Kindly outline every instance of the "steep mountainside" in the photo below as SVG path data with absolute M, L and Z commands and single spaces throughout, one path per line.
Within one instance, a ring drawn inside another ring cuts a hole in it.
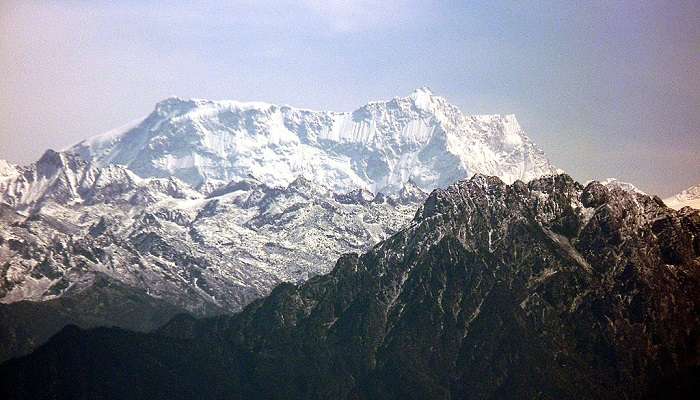
M 700 185 L 695 185 L 685 190 L 678 194 L 664 200 L 665 204 L 672 208 L 676 209 L 680 209 L 687 206 L 696 209 L 700 209 Z
M 524 398 L 565 399 L 676 398 L 697 391 L 700 337 L 700 214 L 689 209 L 674 211 L 655 198 L 594 182 L 584 188 L 563 174 L 508 186 L 497 178 L 479 175 L 430 194 L 410 225 L 361 256 L 341 256 L 331 274 L 312 278 L 302 285 L 281 284 L 267 298 L 256 301 L 239 314 L 197 321 L 187 317 L 177 318 L 154 334 L 137 334 L 115 329 L 80 330 L 70 326 L 30 356 L 0 366 L 1 390 L 5 398 L 278 398 L 419 399 L 428 398 L 519 399 Z
M 407 97 L 370 103 L 351 113 L 314 111 L 257 102 L 190 100 L 171 98 L 158 103 L 154 112 L 133 126 L 84 141 L 69 150 L 100 165 L 123 164 L 141 177 L 162 177 L 175 176 L 196 187 L 204 189 L 252 176 L 272 186 L 285 186 L 301 175 L 337 192 L 345 192 L 359 188 L 374 192 L 394 193 L 410 180 L 425 192 L 477 173 L 500 176 L 504 181 L 525 180 L 556 172 L 538 148 L 527 137 L 513 115 L 465 116 L 460 110 L 426 88 L 420 88 Z
M 4 193 L 16 203 L 14 208 L 3 205 L 0 221 L 0 277 L 0 303 L 10 303 L 25 300 L 42 301 L 77 292 L 91 285 L 96 274 L 102 274 L 122 283 L 142 290 L 154 297 L 199 314 L 208 314 L 217 310 L 233 311 L 266 293 L 279 282 L 304 280 L 313 275 L 327 272 L 340 254 L 350 251 L 363 251 L 396 231 L 413 216 L 418 203 L 427 195 L 409 183 L 393 196 L 376 195 L 358 190 L 340 195 L 301 177 L 284 187 L 271 187 L 252 178 L 228 184 L 205 196 L 175 178 L 138 178 L 122 166 L 96 167 L 72 155 L 48 152 L 38 163 L 21 171 L 23 179 L 14 180 Z M 14 190 L 27 187 L 32 190 Z

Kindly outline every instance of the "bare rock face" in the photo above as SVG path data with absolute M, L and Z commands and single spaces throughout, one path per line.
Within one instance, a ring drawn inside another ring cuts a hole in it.
M 6 363 L 0 369 L 4 398 L 125 397 L 182 398 L 342 398 L 353 399 L 494 398 L 599 399 L 681 398 L 697 389 L 700 360 L 700 214 L 688 209 L 678 212 L 645 195 L 594 183 L 583 187 L 564 174 L 506 186 L 499 178 L 479 175 L 430 194 L 409 226 L 363 254 L 342 256 L 330 274 L 312 278 L 302 285 L 281 284 L 267 297 L 252 303 L 237 315 L 196 321 L 188 317 L 177 318 L 154 334 L 137 334 L 115 329 L 80 330 L 66 329 L 30 356 Z

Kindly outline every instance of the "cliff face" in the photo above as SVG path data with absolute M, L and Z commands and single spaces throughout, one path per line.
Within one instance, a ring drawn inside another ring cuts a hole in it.
M 313 278 L 301 285 L 283 284 L 236 316 L 199 320 L 176 318 L 156 333 L 147 335 L 107 329 L 84 331 L 69 327 L 32 355 L 2 365 L 3 391 L 7 398 L 92 397 L 219 398 L 465 398 L 484 399 L 507 398 L 612 398 L 679 397 L 691 391 L 698 380 L 700 324 L 700 215 L 688 209 L 678 212 L 668 208 L 658 199 L 593 182 L 584 188 L 564 174 L 508 186 L 497 178 L 479 175 L 430 194 L 410 225 L 361 256 L 344 255 L 330 274 Z

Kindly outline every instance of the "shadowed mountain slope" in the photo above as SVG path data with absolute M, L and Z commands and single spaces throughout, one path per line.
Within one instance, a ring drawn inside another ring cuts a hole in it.
M 8 362 L 0 368 L 4 398 L 275 398 L 418 399 L 429 398 L 512 399 L 529 398 L 566 399 L 675 398 L 690 394 L 698 380 L 700 316 L 700 213 L 686 209 L 678 212 L 664 206 L 659 199 L 594 182 L 584 188 L 564 174 L 508 186 L 497 178 L 478 176 L 431 193 L 408 227 L 361 255 L 343 255 L 330 274 L 313 278 L 301 285 L 281 284 L 267 297 L 252 303 L 237 315 L 200 320 L 178 317 L 154 334 L 138 334 L 116 329 L 80 330 L 70 326 L 30 356 Z

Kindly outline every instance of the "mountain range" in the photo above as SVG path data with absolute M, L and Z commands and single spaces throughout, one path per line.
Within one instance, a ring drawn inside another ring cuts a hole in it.
M 429 191 L 478 172 L 511 182 L 559 172 L 527 137 L 513 115 L 468 116 L 424 87 L 405 97 L 369 103 L 350 113 L 319 112 L 257 102 L 168 99 L 158 103 L 150 115 L 128 126 L 85 140 L 61 152 L 49 150 L 36 162 L 25 167 L 0 162 L 0 316 L 15 322 L 1 326 L 0 360 L 29 351 L 67 323 L 88 327 L 102 324 L 149 330 L 181 311 L 203 316 L 236 312 L 282 282 L 299 282 L 329 271 L 337 258 L 347 252 L 364 252 L 408 223 Z M 149 311 L 136 314 L 127 326 L 114 317 L 123 291 Z M 57 307 L 63 310 L 46 328 L 35 330 L 35 315 L 52 314 Z
M 315 111 L 265 103 L 171 98 L 159 102 L 148 116 L 121 128 L 85 140 L 62 151 L 47 150 L 37 162 L 22 167 L 0 160 L 0 362 L 0 394 L 9 399 L 130 398 L 363 399 L 476 398 L 610 399 L 683 398 L 698 390 L 700 371 L 700 217 L 696 187 L 664 201 L 616 178 L 579 184 L 551 164 L 511 115 L 467 115 L 425 87 L 405 97 L 371 102 L 352 112 Z
M 563 174 L 507 185 L 496 177 L 477 176 L 431 192 L 407 226 L 361 255 L 343 255 L 329 274 L 314 277 L 301 284 L 281 283 L 267 297 L 254 301 L 237 314 L 197 320 L 183 314 L 151 334 L 137 333 L 114 328 L 83 330 L 70 325 L 31 355 L 2 364 L 0 390 L 7 399 L 119 398 L 346 399 L 522 399 L 598 399 L 691 398 L 700 388 L 700 214 L 689 207 L 676 212 L 657 198 L 592 181 L 584 187 Z
M 132 126 L 88 139 L 69 149 L 84 159 L 94 161 L 98 166 L 122 164 L 141 177 L 176 177 L 196 188 L 206 192 L 212 187 L 252 176 L 272 186 L 285 186 L 301 175 L 340 193 L 360 188 L 376 193 L 394 193 L 410 180 L 425 192 L 479 172 L 500 177 L 506 181 L 525 180 L 557 172 L 525 134 L 513 115 L 465 115 L 455 106 L 425 88 L 419 88 L 406 97 L 369 103 L 352 112 L 321 112 L 257 102 L 249 102 L 167 99 L 159 103 L 149 116 Z

